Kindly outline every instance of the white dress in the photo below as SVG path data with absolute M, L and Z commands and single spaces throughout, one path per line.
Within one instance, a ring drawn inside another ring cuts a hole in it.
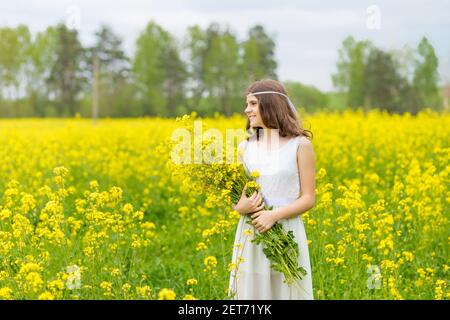
M 241 216 L 237 227 L 232 256 L 232 261 L 236 266 L 230 273 L 228 296 L 232 299 L 241 300 L 245 299 L 260 300 L 296 299 L 307 300 L 313 300 L 312 278 L 307 239 L 301 215 L 292 218 L 279 220 L 285 230 L 292 230 L 299 247 L 300 254 L 298 259 L 299 265 L 304 267 L 308 274 L 300 282 L 300 286 L 287 285 L 283 283 L 284 275 L 271 269 L 270 262 L 262 251 L 262 246 L 251 242 L 257 230 L 254 226 L 247 223 L 245 216 Z M 297 152 L 301 139 L 308 139 L 302 135 L 289 140 L 279 148 L 272 150 L 268 150 L 263 147 L 254 139 L 249 141 L 245 140 L 238 146 L 243 152 L 243 162 L 249 171 L 259 170 L 261 176 L 256 180 L 261 187 L 261 192 L 267 205 L 275 208 L 288 205 L 300 196 L 300 186 L 297 162 Z M 251 235 L 248 234 L 248 228 L 252 231 Z

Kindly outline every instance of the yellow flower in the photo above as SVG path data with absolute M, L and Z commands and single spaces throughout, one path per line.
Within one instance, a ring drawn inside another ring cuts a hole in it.
M 230 262 L 228 266 L 228 271 L 230 272 L 237 269 L 237 264 L 233 262 Z
M 206 270 L 205 268 L 204 271 L 208 271 L 211 270 L 217 266 L 217 259 L 213 256 L 209 256 L 204 259 L 204 265 L 206 266 Z
M 123 207 L 123 211 L 128 214 L 131 214 L 132 213 L 134 209 L 132 204 L 128 203 L 126 203 Z
M 4 288 L 0 288 L 0 300 L 8 300 L 12 299 L 12 289 L 8 287 L 2 287 Z
M 173 300 L 176 298 L 176 294 L 173 290 L 165 288 L 164 288 L 160 290 L 158 294 L 158 300 Z
M 408 251 L 404 251 L 403 254 L 405 256 L 406 260 L 410 262 L 412 261 L 414 256 L 411 252 Z
M 426 276 L 426 271 L 422 268 L 418 268 L 417 271 L 418 274 L 419 272 L 419 276 L 422 278 Z
M 120 275 L 121 273 L 121 271 L 117 268 L 115 268 L 111 270 L 111 276 L 116 277 Z
M 198 281 L 196 279 L 192 278 L 193 279 L 188 279 L 186 283 L 188 284 L 186 285 L 197 285 Z
M 108 296 L 112 295 L 112 285 L 111 283 L 106 281 L 102 281 L 100 284 L 100 286 L 104 291 L 103 295 Z
M 91 257 L 94 255 L 94 248 L 93 248 L 89 246 L 89 247 L 84 248 L 83 251 L 86 256 Z
M 397 289 L 395 285 L 395 281 L 394 277 L 389 277 L 388 283 L 390 290 L 391 293 L 394 298 L 395 299 L 399 300 L 403 300 L 403 298 Z
M 387 270 L 395 270 L 397 266 L 396 265 L 394 262 L 395 261 L 389 260 L 382 260 L 381 264 L 381 268 Z
M 255 181 L 251 180 L 253 181 L 248 181 L 246 184 L 246 192 L 247 196 L 251 196 L 252 194 L 260 189 L 260 185 Z
M 33 292 L 36 292 L 40 288 L 43 283 L 43 281 L 39 273 L 35 272 L 31 272 L 26 275 L 25 279 L 27 282 L 27 283 Z
M 53 173 L 58 176 L 63 176 L 63 177 L 67 175 L 69 171 L 67 168 L 60 166 L 62 167 L 57 167 L 53 169 Z
M 197 244 L 196 250 L 199 251 L 207 249 L 207 245 L 203 242 L 201 242 Z
M 53 294 L 48 291 L 44 291 L 46 292 L 41 293 L 38 298 L 40 300 L 54 300 L 55 298 Z
M 446 283 L 444 280 L 438 279 L 435 284 L 436 284 L 435 291 L 435 297 L 434 295 L 435 300 L 442 300 L 442 299 L 444 295 L 444 290 L 442 290 L 446 287 Z
M 325 168 L 320 168 L 317 175 L 317 180 L 320 180 L 324 178 L 327 174 L 327 172 Z
M 125 292 L 127 292 L 131 289 L 131 285 L 127 283 L 126 283 L 122 285 L 122 290 Z
M 91 181 L 90 180 L 89 186 L 91 190 L 97 191 L 99 189 L 99 185 L 97 181 L 95 180 Z
M 0 220 L 3 220 L 7 218 L 11 217 L 12 214 L 10 210 L 8 209 L 4 209 L 0 211 Z
M 230 219 L 235 220 L 239 220 L 241 216 L 239 212 L 235 210 L 231 210 L 229 215 Z
M 344 265 L 344 259 L 342 258 L 338 257 L 334 259 L 335 264 L 338 265 Z
M 61 279 L 57 279 L 52 281 L 51 281 L 47 283 L 47 287 L 51 292 L 56 294 L 61 291 L 64 290 L 64 284 L 62 280 Z
M 137 294 L 141 297 L 145 299 L 151 298 L 151 289 L 147 284 L 146 286 L 138 287 L 136 287 Z
M 183 299 L 184 300 L 199 300 L 192 295 L 188 294 L 184 296 Z
M 146 221 L 148 222 L 145 222 L 141 223 L 141 226 L 142 228 L 151 230 L 156 228 L 156 225 L 154 223 L 150 222 Z
M 252 178 L 256 178 L 260 177 L 260 172 L 257 170 L 253 170 L 255 171 L 252 171 L 250 175 Z

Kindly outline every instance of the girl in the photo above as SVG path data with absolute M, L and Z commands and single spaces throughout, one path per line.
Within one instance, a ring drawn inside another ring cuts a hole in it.
M 301 214 L 311 209 L 315 203 L 315 157 L 311 141 L 313 133 L 301 128 L 296 110 L 282 85 L 275 80 L 267 79 L 251 83 L 246 93 L 247 130 L 254 133 L 238 145 L 240 158 L 249 172 L 258 171 L 260 175 L 257 180 L 261 190 L 248 197 L 243 192 L 239 201 L 232 208 L 241 214 L 236 233 L 232 257 L 233 267 L 229 282 L 229 296 L 236 299 L 313 299 L 311 271 L 307 240 Z M 251 243 L 256 231 L 263 233 L 270 229 L 276 222 L 281 223 L 286 231 L 292 230 L 300 252 L 298 264 L 306 269 L 307 275 L 299 282 L 300 286 L 283 284 L 284 275 L 271 269 L 270 262 L 263 253 L 262 246 Z M 252 225 L 247 224 L 244 217 L 248 214 L 252 217 Z M 273 206 L 272 210 L 263 210 L 263 200 L 269 207 Z

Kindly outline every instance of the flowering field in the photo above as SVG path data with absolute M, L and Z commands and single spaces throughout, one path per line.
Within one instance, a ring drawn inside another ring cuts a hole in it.
M 87 119 L 0 120 L 0 299 L 226 299 L 235 228 L 239 215 L 215 198 L 198 195 L 168 168 L 169 152 L 164 143 L 179 125 L 179 121 L 164 119 L 101 120 L 96 127 Z M 304 118 L 304 125 L 314 132 L 313 146 L 316 154 L 317 206 L 303 216 L 310 245 L 315 299 L 449 299 L 450 197 L 450 116 L 423 111 L 417 117 L 392 115 L 373 111 L 365 117 L 362 113 L 349 111 L 342 114 L 320 113 Z M 245 127 L 245 119 L 240 116 L 225 118 L 219 117 L 204 120 L 209 126 L 220 129 Z

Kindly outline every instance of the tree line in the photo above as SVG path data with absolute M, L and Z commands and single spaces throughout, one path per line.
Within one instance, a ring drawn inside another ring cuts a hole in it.
M 74 115 L 108 117 L 156 116 L 171 117 L 195 111 L 201 115 L 242 113 L 244 106 L 244 89 L 253 81 L 264 78 L 278 79 L 275 52 L 275 41 L 260 24 L 249 29 L 244 40 L 240 41 L 229 27 L 213 23 L 204 29 L 196 25 L 188 27 L 182 39 L 178 39 L 154 21 L 150 21 L 137 38 L 133 55 L 129 56 L 125 53 L 121 39 L 108 25 L 102 25 L 95 33 L 95 40 L 92 46 L 83 45 L 76 30 L 69 29 L 62 23 L 32 35 L 26 25 L 0 28 L 0 117 L 66 117 Z M 340 93 L 324 93 L 314 87 L 291 81 L 284 83 L 295 104 L 311 112 L 318 110 L 346 107 L 383 108 L 393 112 L 416 111 L 425 106 L 437 109 L 442 104 L 437 87 L 437 60 L 432 47 L 424 37 L 417 50 L 413 76 L 409 78 L 410 65 L 404 65 L 406 60 L 397 54 L 385 52 L 375 47 L 368 41 L 357 41 L 350 37 L 344 41 L 339 53 L 338 70 L 332 79 Z
M 440 112 L 443 106 L 443 101 L 439 86 L 438 60 L 433 47 L 425 36 L 423 37 L 415 50 L 407 46 L 400 50 L 394 51 L 383 51 L 367 40 L 358 41 L 349 35 L 343 42 L 342 46 L 339 50 L 339 57 L 337 65 L 337 71 L 332 77 L 333 83 L 345 96 L 346 105 L 355 108 L 362 107 L 365 111 L 375 107 L 385 110 L 391 113 L 399 113 L 408 112 L 415 114 L 423 108 L 429 108 Z
M 88 117 L 91 113 L 93 94 L 98 96 L 98 116 L 122 117 L 131 116 L 174 116 L 195 110 L 201 114 L 212 114 L 217 111 L 227 115 L 242 111 L 244 89 L 252 81 L 266 77 L 277 79 L 275 55 L 275 43 L 262 26 L 257 25 L 250 29 L 246 39 L 240 42 L 230 29 L 215 23 L 204 29 L 198 26 L 188 28 L 185 38 L 179 41 L 155 22 L 150 22 L 136 40 L 136 49 L 132 58 L 126 55 L 122 46 L 122 40 L 107 26 L 103 25 L 95 34 L 95 44 L 91 47 L 83 46 L 76 30 L 69 29 L 63 24 L 49 27 L 44 31 L 32 36 L 27 26 L 21 25 L 15 28 L 0 28 L 0 116 L 72 116 L 78 113 Z

